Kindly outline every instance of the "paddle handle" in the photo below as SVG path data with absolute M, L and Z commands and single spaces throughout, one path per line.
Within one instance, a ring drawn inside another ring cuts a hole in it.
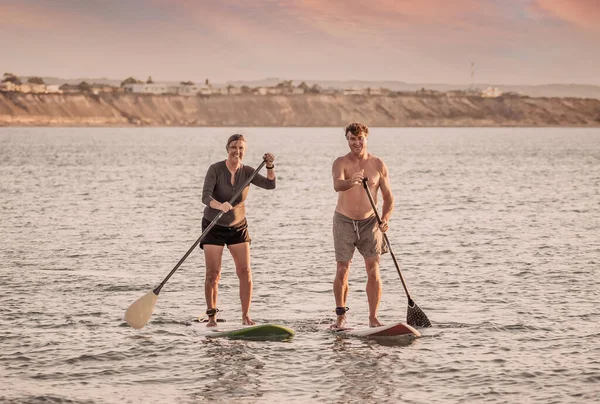
M 221 211 L 212 221 L 206 228 L 199 237 L 185 254 L 160 284 L 153 291 L 155 295 L 159 294 L 162 288 L 170 278 L 179 268 L 191 253 L 197 246 L 206 236 L 215 225 L 225 212 Z M 248 185 L 249 185 L 256 175 L 263 167 L 266 163 L 266 160 L 263 160 L 262 162 L 254 171 L 241 187 L 236 192 L 230 200 L 229 203 L 233 206 L 234 202 Z
M 394 253 L 393 252 L 388 238 L 386 233 L 384 231 L 383 236 L 400 278 L 404 289 L 408 299 L 408 304 L 410 307 L 414 307 L 414 302 L 410 295 L 405 281 Z M 368 185 L 368 178 L 363 178 L 362 183 L 375 214 L 378 222 L 381 226 L 382 221 L 377 210 L 376 206 Z

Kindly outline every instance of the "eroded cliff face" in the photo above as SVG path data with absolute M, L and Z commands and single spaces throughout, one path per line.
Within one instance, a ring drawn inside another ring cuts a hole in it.
M 65 126 L 127 126 L 132 125 L 155 126 L 287 126 L 312 127 L 343 126 L 352 121 L 361 121 L 372 126 L 600 126 L 600 99 L 503 97 L 495 98 L 403 95 L 395 96 L 363 96 L 317 95 L 273 96 L 241 95 L 237 96 L 187 97 L 181 96 L 110 93 L 97 95 L 75 94 L 26 94 L 10 92 L 0 94 L 0 125 Z

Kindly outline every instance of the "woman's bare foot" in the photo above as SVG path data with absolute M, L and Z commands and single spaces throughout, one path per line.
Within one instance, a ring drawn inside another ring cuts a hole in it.
M 383 325 L 379 321 L 376 317 L 369 319 L 369 326 L 372 327 L 379 327 Z
M 212 316 L 214 317 L 209 317 L 208 320 L 206 327 L 213 327 L 217 326 L 217 323 L 216 316 Z

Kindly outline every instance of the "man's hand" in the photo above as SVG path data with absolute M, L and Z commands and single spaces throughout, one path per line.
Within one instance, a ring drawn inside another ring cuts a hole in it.
M 379 228 L 384 234 L 388 229 L 388 222 L 386 220 L 382 220 L 381 225 L 380 223 Z
M 364 178 L 364 170 L 361 170 L 361 171 L 354 174 L 350 180 L 350 184 L 353 186 L 357 185 L 361 185 Z

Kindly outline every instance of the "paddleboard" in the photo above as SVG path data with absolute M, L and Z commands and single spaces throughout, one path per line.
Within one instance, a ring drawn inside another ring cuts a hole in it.
M 386 325 L 378 327 L 350 328 L 330 328 L 331 331 L 339 335 L 366 338 L 378 338 L 401 337 L 411 337 L 416 338 L 421 336 L 418 330 L 404 323 L 395 323 L 397 324 Z
M 276 324 L 262 324 L 250 326 L 236 325 L 230 325 L 226 326 L 219 324 L 215 327 L 207 327 L 202 323 L 203 330 L 201 334 L 209 338 L 223 338 L 236 339 L 259 340 L 284 340 L 291 339 L 295 334 L 294 330 L 284 326 Z

